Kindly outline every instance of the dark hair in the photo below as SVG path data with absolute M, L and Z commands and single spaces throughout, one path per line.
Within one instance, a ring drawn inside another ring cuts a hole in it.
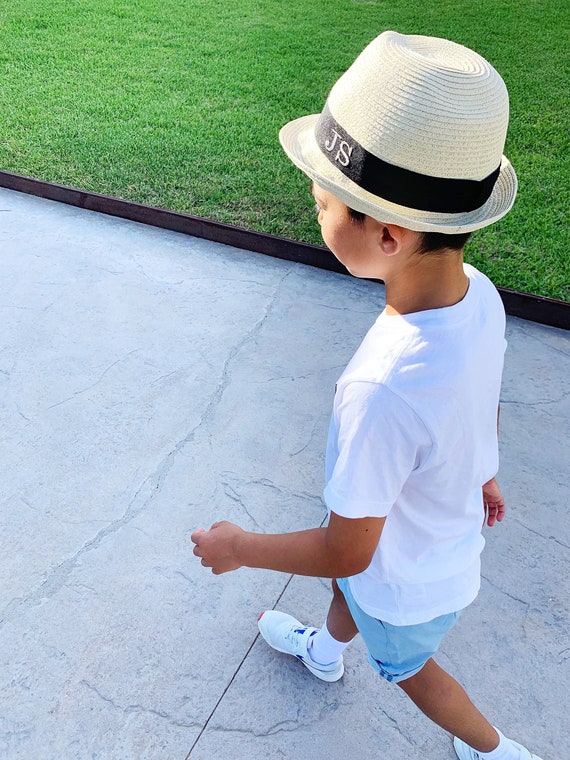
M 438 232 L 420 232 L 419 245 L 417 251 L 420 254 L 425 254 L 435 252 L 443 249 L 460 250 L 464 247 L 471 234 L 470 232 L 464 233 L 451 234 Z M 348 207 L 349 219 L 356 224 L 362 224 L 365 218 L 365 214 Z
M 417 253 L 422 254 L 438 251 L 443 249 L 460 250 L 464 247 L 472 232 L 452 234 L 436 232 L 422 232 L 420 236 Z
M 360 212 L 348 207 L 348 211 L 350 220 L 356 224 L 362 224 L 366 216 L 364 213 Z

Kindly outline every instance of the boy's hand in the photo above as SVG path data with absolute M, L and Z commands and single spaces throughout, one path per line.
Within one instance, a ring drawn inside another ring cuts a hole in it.
M 497 522 L 501 522 L 505 515 L 505 503 L 499 485 L 494 477 L 483 486 L 483 497 L 485 516 L 483 523 L 485 525 L 485 519 L 488 526 L 492 527 Z
M 210 530 L 198 529 L 191 534 L 191 539 L 195 546 L 193 550 L 194 555 L 201 558 L 201 565 L 212 568 L 212 573 L 219 574 L 238 569 L 242 565 L 237 558 L 236 550 L 239 539 L 244 532 L 239 526 L 226 521 L 214 523 Z

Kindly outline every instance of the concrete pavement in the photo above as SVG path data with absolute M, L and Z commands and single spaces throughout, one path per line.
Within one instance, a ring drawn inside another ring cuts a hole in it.
M 257 635 L 257 612 L 276 606 L 318 626 L 329 604 L 328 581 L 246 569 L 215 578 L 192 556 L 189 532 L 225 517 L 251 530 L 278 532 L 320 525 L 326 513 L 321 501 L 324 444 L 335 380 L 383 304 L 383 289 L 377 285 L 0 189 L 0 754 L 10 760 L 275 760 L 363 758 L 453 760 L 450 738 L 424 718 L 396 687 L 379 680 L 367 663 L 360 640 L 345 653 L 346 677 L 334 685 L 315 680 L 297 661 L 271 651 Z M 570 727 L 567 696 L 569 680 L 568 446 L 570 426 L 570 337 L 568 332 L 510 318 L 501 416 L 502 482 L 509 506 L 508 520 L 487 533 L 481 594 L 446 640 L 438 660 L 467 687 L 475 703 L 507 734 L 528 745 L 545 760 L 566 757 Z

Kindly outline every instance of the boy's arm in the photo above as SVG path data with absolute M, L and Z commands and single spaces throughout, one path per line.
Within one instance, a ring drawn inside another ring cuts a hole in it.
M 269 569 L 294 574 L 323 577 L 345 577 L 359 573 L 367 568 L 377 547 L 386 518 L 365 518 L 351 519 L 341 517 L 332 512 L 327 528 L 319 528 L 284 534 L 260 534 L 244 531 L 237 525 L 227 522 L 215 523 L 209 531 L 199 529 L 192 534 L 191 539 L 195 544 L 194 554 L 202 559 L 202 566 L 211 567 L 214 575 L 237 569 L 242 566 Z

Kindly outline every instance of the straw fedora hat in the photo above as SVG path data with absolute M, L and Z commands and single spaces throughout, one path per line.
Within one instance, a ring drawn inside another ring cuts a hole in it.
M 516 173 L 503 153 L 509 117 L 508 93 L 501 77 L 488 62 L 472 50 L 448 40 L 386 31 L 373 40 L 332 88 L 322 113 L 299 118 L 285 125 L 280 132 L 280 142 L 293 163 L 318 184 L 352 208 L 387 223 L 393 223 L 417 231 L 437 231 L 451 234 L 479 229 L 497 221 L 511 209 L 517 192 Z

